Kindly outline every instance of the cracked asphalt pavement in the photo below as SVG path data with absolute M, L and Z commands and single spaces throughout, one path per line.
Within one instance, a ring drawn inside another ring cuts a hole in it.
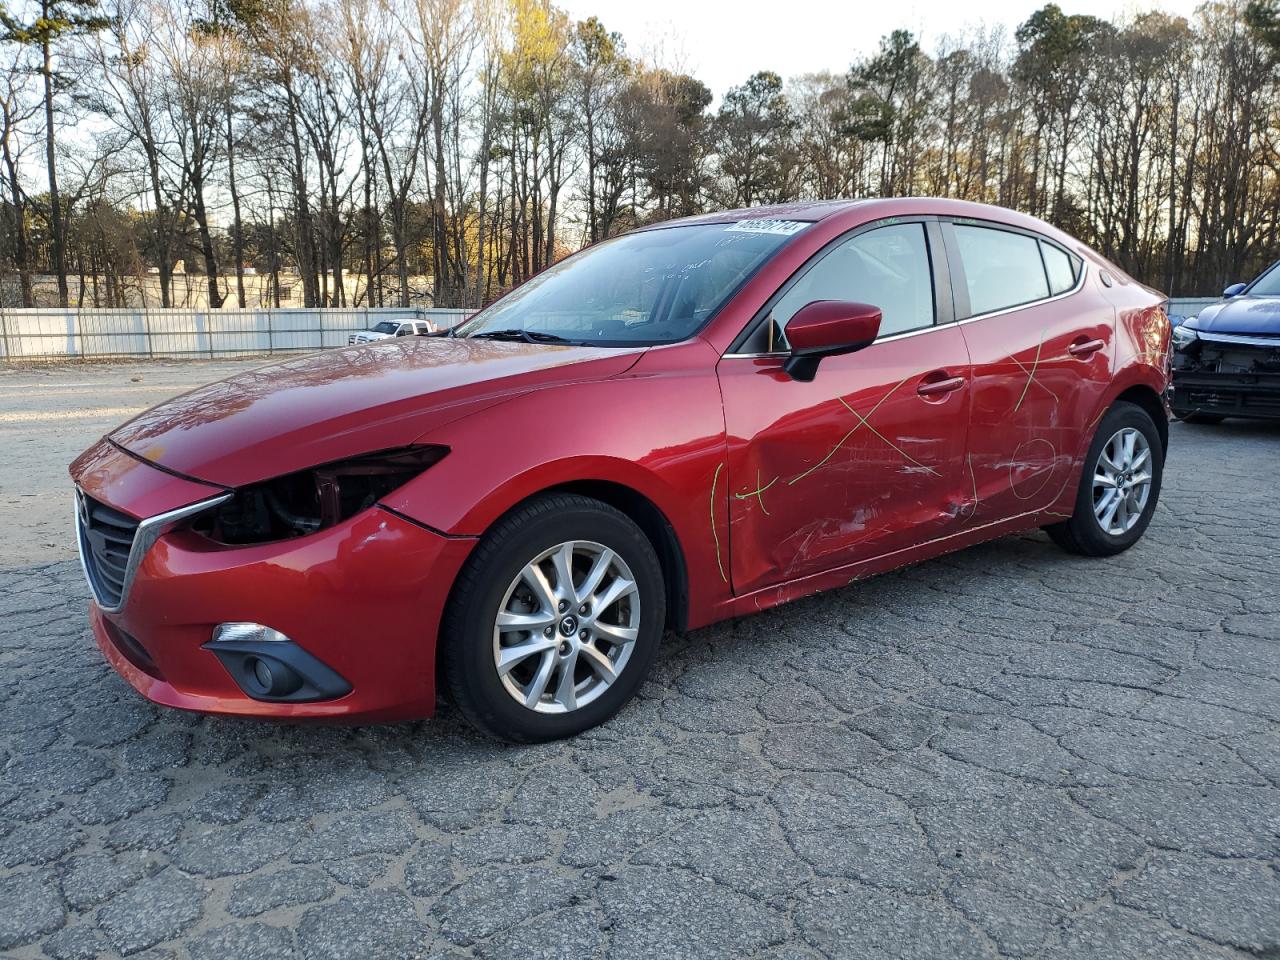
M 208 364 L 0 372 L 0 487 L 5 488 L 0 563 L 0 953 L 7 957 L 385 958 L 1000 958 L 1280 957 L 1280 425 L 1174 426 L 1163 499 L 1144 542 L 1114 560 L 1069 558 L 1040 534 L 1009 538 L 736 622 L 668 638 L 644 695 L 613 722 L 574 741 L 530 748 L 501 746 L 472 735 L 447 706 L 434 721 L 376 727 L 291 726 L 198 717 L 148 706 L 103 663 L 86 626 L 87 590 L 69 544 L 67 459 L 134 407 L 226 371 Z

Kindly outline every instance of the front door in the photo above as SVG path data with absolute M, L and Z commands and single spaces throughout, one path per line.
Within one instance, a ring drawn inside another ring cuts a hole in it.
M 718 365 L 729 441 L 728 478 L 732 580 L 735 592 L 740 594 L 894 551 L 956 530 L 963 514 L 968 391 L 968 361 L 962 334 L 949 320 L 950 302 L 938 310 L 931 259 L 943 256 L 924 222 L 900 222 L 857 231 L 818 254 L 772 301 L 753 349 L 727 354 Z M 816 300 L 853 300 L 880 306 L 884 317 L 878 342 L 857 353 L 823 359 L 812 383 L 793 381 L 782 372 L 786 324 L 801 306 Z

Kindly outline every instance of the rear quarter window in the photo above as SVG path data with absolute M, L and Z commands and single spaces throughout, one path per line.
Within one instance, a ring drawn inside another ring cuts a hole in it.
M 1049 243 L 1041 242 L 1041 250 L 1044 260 L 1045 270 L 1048 277 L 1050 293 L 1056 295 L 1071 289 L 1075 284 L 1081 265 L 1079 260 L 1061 249 Z

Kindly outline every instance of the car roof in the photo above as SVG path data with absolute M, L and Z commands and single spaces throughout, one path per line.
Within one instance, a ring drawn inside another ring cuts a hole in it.
M 847 218 L 858 220 L 890 216 L 927 214 L 950 217 L 982 219 L 1049 233 L 1063 239 L 1072 239 L 1044 221 L 1005 207 L 948 198 L 924 197 L 877 197 L 873 198 L 820 200 L 742 208 L 713 212 L 655 223 L 641 228 L 647 230 L 687 225 L 727 223 L 758 219 L 799 221 L 812 223 L 838 216 L 843 219 L 856 211 L 856 216 Z
M 1120 268 L 1078 239 L 1038 218 L 1001 206 L 949 198 L 925 197 L 879 197 L 875 198 L 820 200 L 734 209 L 659 222 L 639 228 L 638 232 L 686 225 L 730 223 L 753 219 L 798 221 L 812 223 L 831 219 L 838 230 L 853 227 L 863 222 L 889 217 L 927 215 L 984 221 L 1029 230 L 1052 239 L 1111 273 L 1123 284 L 1137 282 Z M 1151 288 L 1146 288 L 1158 296 L 1165 295 Z
M 875 201 L 839 199 L 790 203 L 731 209 L 664 221 L 645 226 L 641 229 L 659 229 L 674 226 L 705 224 L 730 223 L 751 219 L 789 220 L 793 221 L 816 222 L 834 214 Z

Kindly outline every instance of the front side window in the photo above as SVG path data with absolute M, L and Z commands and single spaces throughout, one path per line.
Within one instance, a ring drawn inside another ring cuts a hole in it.
M 398 324 L 390 321 L 381 321 L 370 328 L 372 332 L 389 335 L 397 332 L 398 328 Z
M 578 343 L 596 346 L 626 346 L 679 342 L 696 333 L 719 307 L 726 302 L 753 273 L 808 223 L 789 221 L 759 220 L 725 224 L 698 224 L 645 231 L 608 240 L 553 265 L 455 330 L 457 336 Z
M 954 230 L 957 249 L 964 272 L 971 316 L 1023 305 L 1049 296 L 1049 286 L 1037 239 L 1033 237 L 1000 229 L 956 224 Z
M 866 303 L 880 308 L 882 314 L 881 337 L 933 325 L 935 312 L 932 278 L 925 228 L 923 223 L 906 223 L 880 227 L 858 235 L 831 250 L 809 268 L 772 308 L 772 320 L 785 333 L 786 324 L 804 305 L 819 300 L 839 300 Z

